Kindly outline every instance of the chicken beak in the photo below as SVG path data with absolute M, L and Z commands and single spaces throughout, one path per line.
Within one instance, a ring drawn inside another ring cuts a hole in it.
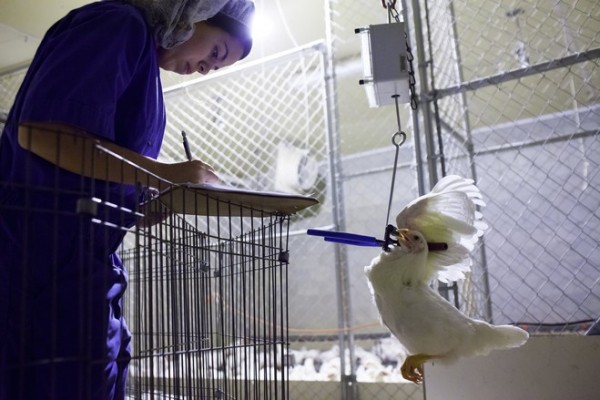
M 398 244 L 402 244 L 405 247 L 410 247 L 411 242 L 410 241 L 407 234 L 409 230 L 405 229 L 398 229 L 396 230 L 397 236 L 397 240 Z

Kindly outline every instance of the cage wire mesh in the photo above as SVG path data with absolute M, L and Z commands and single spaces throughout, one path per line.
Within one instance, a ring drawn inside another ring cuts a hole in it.
M 247 216 L 235 216 L 240 212 L 238 206 L 227 204 L 224 208 L 234 216 L 204 216 L 174 214 L 160 224 L 148 229 L 136 229 L 135 246 L 124 251 L 124 259 L 130 263 L 129 293 L 126 298 L 128 319 L 133 335 L 133 359 L 130 366 L 128 392 L 129 398 L 222 399 L 288 398 L 287 377 L 287 305 L 288 217 L 250 209 Z M 202 203 L 207 199 L 199 195 L 193 200 Z

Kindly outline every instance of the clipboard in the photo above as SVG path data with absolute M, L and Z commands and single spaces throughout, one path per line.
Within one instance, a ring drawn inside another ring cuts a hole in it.
M 157 201 L 174 212 L 180 214 L 210 216 L 254 216 L 259 217 L 261 213 L 290 215 L 319 203 L 316 199 L 309 196 L 289 193 L 268 191 L 258 191 L 245 189 L 219 184 L 203 183 L 205 184 L 185 184 L 174 186 L 160 193 L 158 197 L 151 201 Z

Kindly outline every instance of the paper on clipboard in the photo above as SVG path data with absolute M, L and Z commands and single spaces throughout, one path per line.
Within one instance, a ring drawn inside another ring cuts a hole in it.
M 258 191 L 239 188 L 221 184 L 209 183 L 201 184 L 186 184 L 175 186 L 166 190 L 158 196 L 157 200 L 176 213 L 192 215 L 223 216 L 259 216 L 261 212 L 273 214 L 278 213 L 289 215 L 311 206 L 318 204 L 317 200 L 312 197 L 288 193 L 268 191 Z

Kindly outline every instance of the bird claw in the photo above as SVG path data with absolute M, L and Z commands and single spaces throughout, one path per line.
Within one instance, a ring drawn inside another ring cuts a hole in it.
M 411 381 L 418 384 L 422 382 L 423 378 L 423 367 L 421 366 L 407 365 L 406 363 L 401 366 L 401 373 L 404 379 Z
M 434 357 L 428 355 L 422 354 L 417 354 L 415 355 L 408 356 L 401 367 L 401 373 L 403 377 L 408 380 L 418 384 L 422 383 L 424 376 L 424 363 Z

